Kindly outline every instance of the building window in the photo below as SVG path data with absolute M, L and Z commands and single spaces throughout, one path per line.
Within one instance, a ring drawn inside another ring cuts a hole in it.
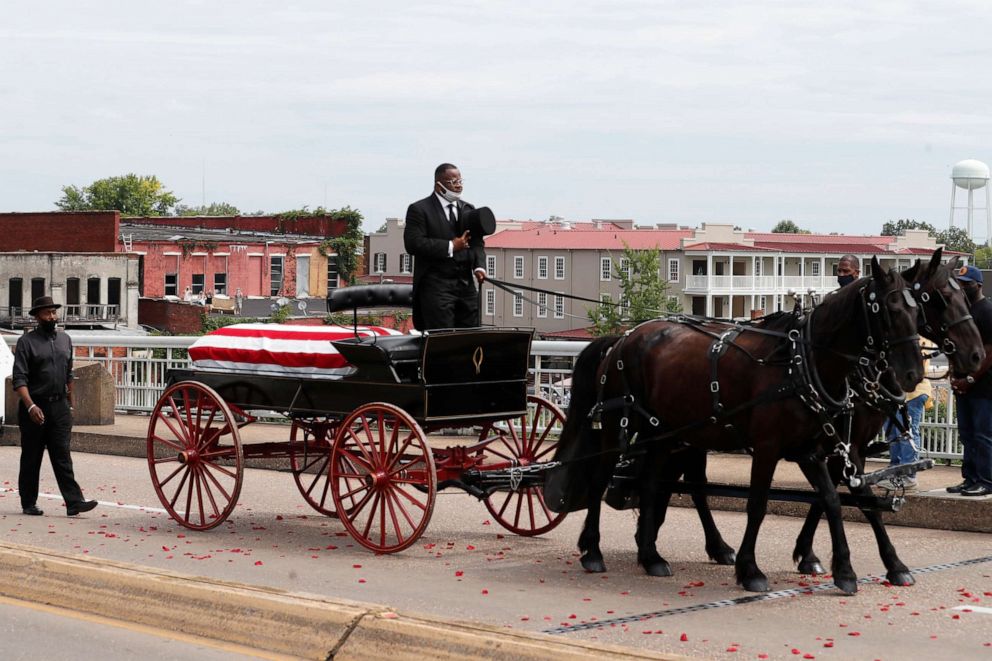
M 178 273 L 165 273 L 164 290 L 164 295 L 169 296 L 178 296 Z M 77 304 L 78 302 L 78 280 L 77 282 Z
M 339 284 L 339 278 L 337 260 L 337 256 L 329 256 L 327 266 L 327 281 L 329 290 L 338 288 Z
M 201 273 L 199 274 L 192 274 L 192 294 L 197 295 L 204 291 L 205 283 L 205 275 Z
M 88 304 L 101 304 L 100 287 L 100 278 L 96 277 L 90 277 L 87 281 L 87 295 L 86 299 Z
M 812 262 L 810 271 L 811 275 L 815 277 L 820 275 L 820 262 Z
M 520 279 L 524 278 L 524 257 L 518 256 L 514 258 L 514 279 Z
M 626 258 L 621 258 L 619 268 L 620 273 L 624 274 L 629 281 L 631 275 L 630 266 L 630 261 Z
M 541 318 L 546 318 L 548 310 L 548 296 L 546 292 L 539 292 L 538 295 L 538 309 L 537 316 Z
M 630 309 L 630 303 L 629 299 L 625 295 L 621 295 L 620 301 L 620 305 L 621 317 L 624 319 L 629 319 Z
M 668 280 L 671 282 L 677 282 L 680 280 L 679 265 L 679 259 L 669 259 L 668 267 Z
M 400 272 L 403 274 L 410 274 L 412 271 L 412 255 L 406 253 L 402 253 L 400 257 Z
M 538 279 L 548 279 L 548 257 L 542 256 L 538 258 L 538 262 L 537 275 Z
M 767 297 L 765 296 L 760 296 L 759 299 L 759 309 L 766 313 L 767 313 Z
M 602 303 L 606 303 L 608 304 L 612 302 L 612 298 L 611 294 L 607 293 L 600 293 L 600 300 Z
M 514 291 L 513 308 L 513 317 L 523 317 L 523 300 L 522 293 L 518 291 Z
M 213 291 L 218 294 L 227 294 L 226 273 L 215 273 L 213 276 Z
M 491 317 L 495 315 L 495 296 L 496 292 L 492 289 L 486 290 L 485 311 L 486 316 L 490 316 Z
M 386 253 L 375 253 L 374 258 L 374 273 L 385 273 L 387 261 L 386 257 L 387 257 Z
M 601 268 L 600 281 L 610 281 L 612 277 L 612 260 L 608 257 L 601 257 Z
M 554 315 L 556 319 L 564 319 L 564 297 L 557 294 L 554 298 Z
M 108 292 L 107 301 L 108 305 L 114 306 L 117 308 L 116 313 L 120 312 L 122 289 L 122 282 L 120 278 L 108 278 Z
M 275 296 L 279 295 L 283 286 L 283 279 L 284 257 L 280 255 L 270 257 L 270 295 Z
M 495 256 L 487 256 L 486 271 L 487 269 L 487 277 L 496 277 L 496 260 Z
M 45 278 L 36 278 L 31 278 L 31 300 L 32 304 L 35 299 L 46 295 L 46 282 Z M 99 293 L 99 279 L 96 279 L 97 285 L 97 290 Z M 97 294 L 97 298 L 99 298 L 99 294 Z
M 65 300 L 67 308 L 73 307 L 73 310 L 66 309 L 66 315 L 70 314 L 77 315 L 79 308 L 81 291 L 79 278 L 72 277 L 67 279 L 66 284 Z
M 20 278 L 12 278 L 9 280 L 8 297 L 9 312 L 11 316 L 24 316 L 26 311 L 23 308 L 23 280 Z
M 555 257 L 555 280 L 565 280 L 565 257 Z
M 754 275 L 760 277 L 762 274 L 762 262 L 761 258 L 755 258 L 754 263 Z

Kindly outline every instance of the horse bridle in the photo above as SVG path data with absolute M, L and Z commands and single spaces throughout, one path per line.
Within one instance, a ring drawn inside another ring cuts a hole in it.
M 892 318 L 887 306 L 874 289 L 877 282 L 873 280 L 858 291 L 862 302 L 862 311 L 867 331 L 866 342 L 863 352 L 868 357 L 875 356 L 874 362 L 877 369 L 882 372 L 888 365 L 886 358 L 889 351 L 895 346 L 909 342 L 918 343 L 920 338 L 918 332 L 891 340 L 883 330 L 892 328 Z M 908 307 L 920 310 L 915 298 L 908 287 L 904 287 L 887 292 L 885 297 L 900 293 Z
M 921 291 L 921 283 L 915 282 L 911 291 L 914 297 L 919 301 L 918 312 L 919 321 L 917 326 L 928 333 L 936 335 L 937 333 L 927 317 L 924 305 L 930 301 L 930 292 Z M 940 334 L 944 336 L 940 349 L 941 353 L 950 356 L 956 352 L 957 346 L 948 335 L 951 328 L 974 319 L 969 312 L 947 323 L 941 323 L 938 328 Z M 933 291 L 943 306 L 944 312 L 950 309 L 950 304 L 947 298 L 938 288 L 934 286 Z M 948 284 L 951 288 L 960 291 L 961 289 L 956 279 L 949 277 Z

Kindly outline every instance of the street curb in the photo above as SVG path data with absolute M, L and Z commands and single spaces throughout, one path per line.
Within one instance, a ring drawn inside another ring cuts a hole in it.
M 56 606 L 118 620 L 302 658 L 343 660 L 378 659 L 488 659 L 509 660 L 548 659 L 683 659 L 687 657 L 574 641 L 564 641 L 541 635 L 394 611 L 388 607 L 192 576 L 92 557 L 60 554 L 48 550 L 0 542 L 0 594 L 10 598 Z

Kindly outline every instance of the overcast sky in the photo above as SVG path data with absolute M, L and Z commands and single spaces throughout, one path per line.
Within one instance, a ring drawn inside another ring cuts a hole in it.
M 293 2 L 5 0 L 0 5 L 0 211 L 52 210 L 62 186 L 130 172 L 155 175 L 190 205 L 206 202 L 225 201 L 247 211 L 349 205 L 362 211 L 371 230 L 431 191 L 433 167 L 444 160 L 459 164 L 466 182 L 465 200 L 491 206 L 499 218 L 633 218 L 638 224 L 728 222 L 764 231 L 785 217 L 820 232 L 877 233 L 885 220 L 910 217 L 947 227 L 951 165 L 964 158 L 992 161 L 992 2 L 777 2 L 742 0 L 697 3 L 625 0 Z

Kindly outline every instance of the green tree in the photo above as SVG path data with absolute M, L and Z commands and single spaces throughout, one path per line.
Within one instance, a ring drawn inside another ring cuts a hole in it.
M 193 206 L 179 205 L 175 206 L 175 215 L 180 216 L 232 216 L 241 215 L 240 210 L 235 206 L 225 202 L 216 202 L 208 205 Z
M 681 307 L 676 300 L 667 297 L 668 284 L 660 276 L 659 250 L 635 250 L 625 245 L 623 256 L 619 261 L 612 260 L 613 275 L 620 281 L 621 295 L 621 306 L 606 302 L 587 312 L 589 318 L 593 325 L 591 332 L 597 336 L 614 334 L 640 322 L 655 318 L 663 312 L 681 312 Z
M 935 237 L 937 242 L 944 245 L 949 250 L 971 254 L 975 253 L 977 246 L 968 235 L 967 231 L 959 227 L 952 227 L 948 229 L 936 232 Z
M 992 247 L 985 245 L 978 248 L 977 249 L 974 254 L 974 265 L 983 269 L 988 269 L 992 268 Z
M 812 233 L 808 230 L 802 229 L 793 221 L 789 219 L 782 220 L 773 227 L 771 231 L 773 233 L 785 233 L 808 234 Z
M 931 236 L 936 236 L 937 232 L 936 228 L 932 225 L 926 222 L 913 219 L 900 219 L 894 222 L 890 220 L 884 223 L 882 227 L 881 235 L 886 236 L 900 236 L 904 234 L 906 230 L 925 230 L 929 232 Z
M 348 206 L 338 209 L 327 210 L 320 206 L 311 211 L 306 205 L 300 209 L 283 212 L 277 215 L 281 223 L 291 223 L 298 219 L 319 216 L 326 216 L 336 220 L 342 220 L 346 222 L 348 228 L 341 235 L 323 241 L 318 248 L 321 254 L 329 257 L 332 253 L 336 255 L 338 274 L 341 281 L 349 284 L 353 284 L 357 275 L 359 259 L 359 253 L 364 243 L 364 234 L 361 228 L 363 217 L 361 212 Z
M 85 187 L 67 186 L 62 188 L 63 196 L 55 203 L 63 211 L 116 210 L 125 216 L 154 216 L 169 215 L 171 209 L 181 200 L 170 191 L 165 190 L 164 186 L 154 175 L 141 176 L 131 173 L 126 175 L 106 178 L 98 180 Z

